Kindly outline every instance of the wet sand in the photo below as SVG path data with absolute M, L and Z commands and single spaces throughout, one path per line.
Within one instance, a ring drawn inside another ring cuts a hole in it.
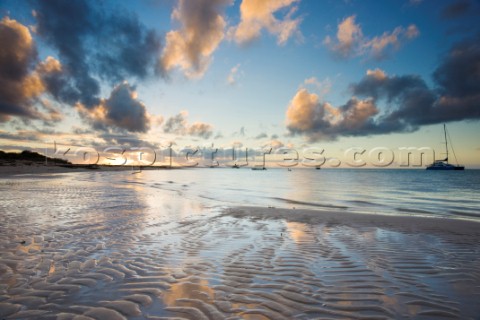
M 69 166 L 36 164 L 28 165 L 20 164 L 15 166 L 9 165 L 0 165 L 0 177 L 6 177 L 25 174 L 39 174 L 43 175 L 47 174 L 70 173 L 100 171 L 127 171 L 136 172 L 140 171 L 139 166 L 115 165 L 103 165 L 91 167 L 87 165 L 75 165 Z M 165 167 L 146 166 L 141 169 L 142 171 L 151 170 L 165 170 Z M 175 167 L 172 169 L 180 169 Z
M 322 211 L 250 207 L 225 208 L 201 206 L 172 191 L 163 191 L 166 197 L 153 199 L 162 203 L 162 210 L 152 210 L 135 202 L 139 195 L 131 196 L 131 190 L 119 187 L 107 194 L 103 188 L 84 187 L 78 179 L 54 184 L 48 181 L 2 180 L 1 188 L 8 187 L 11 192 L 1 200 L 0 215 L 0 318 L 11 319 L 409 319 L 476 319 L 480 313 L 480 226 L 477 222 L 446 219 L 352 214 L 341 210 Z M 108 201 L 110 193 L 124 201 Z M 45 203 L 39 203 L 43 193 Z

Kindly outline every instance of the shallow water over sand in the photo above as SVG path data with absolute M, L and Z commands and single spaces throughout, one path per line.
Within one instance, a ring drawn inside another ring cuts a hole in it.
M 199 197 L 204 203 L 227 206 L 248 204 L 289 208 L 310 208 L 327 210 L 333 208 L 345 209 L 354 212 L 377 213 L 385 214 L 438 216 L 473 219 L 480 220 L 480 170 L 434 172 L 425 170 L 333 169 L 318 170 L 295 168 L 291 171 L 275 168 L 264 171 L 253 171 L 248 168 L 235 169 L 227 168 L 195 169 L 146 171 L 128 176 L 111 175 L 105 174 L 113 183 L 143 186 L 142 193 L 154 193 L 154 189 L 168 189 L 189 197 L 194 196 L 197 202 Z
M 300 319 L 321 318 L 344 319 L 358 318 L 373 319 L 430 319 L 436 317 L 474 319 L 480 312 L 477 302 L 480 297 L 480 233 L 420 233 L 385 225 L 353 225 L 329 221 L 309 223 L 305 220 L 268 219 L 252 216 L 244 217 L 224 213 L 224 205 L 235 203 L 280 204 L 282 200 L 250 200 L 263 198 L 257 193 L 238 191 L 247 186 L 209 179 L 205 174 L 189 179 L 186 171 L 146 172 L 134 175 L 129 172 L 101 172 L 15 177 L 0 179 L 0 309 L 0 318 L 72 319 L 81 315 L 97 319 L 176 317 L 191 319 Z M 266 198 L 302 200 L 270 190 L 265 192 Z M 267 183 L 261 181 L 251 189 L 256 191 Z M 230 187 L 235 192 L 215 192 Z M 287 208 L 298 204 L 286 202 Z

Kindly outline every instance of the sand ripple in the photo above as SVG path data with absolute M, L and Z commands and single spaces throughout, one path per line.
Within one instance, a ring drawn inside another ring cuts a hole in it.
M 222 213 L 216 209 L 180 208 L 182 201 L 169 199 L 175 194 L 161 189 L 155 190 L 156 201 L 163 201 L 163 211 L 149 210 L 141 191 L 133 192 L 131 188 L 143 188 L 134 184 L 106 190 L 97 184 L 83 184 L 63 178 L 61 185 L 53 179 L 37 184 L 18 183 L 13 191 L 4 190 L 0 209 L 0 319 L 112 319 L 327 319 L 475 319 L 480 313 L 480 236 L 478 232 L 448 232 L 437 226 L 419 226 L 400 228 L 395 222 L 353 221 L 331 218 L 318 219 L 310 214 L 298 215 L 271 208 L 273 215 L 257 214 L 251 209 L 237 209 Z

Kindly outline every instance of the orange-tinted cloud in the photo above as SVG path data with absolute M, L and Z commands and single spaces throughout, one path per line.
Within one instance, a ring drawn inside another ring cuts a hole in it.
M 49 73 L 55 68 L 61 68 L 60 62 L 49 56 L 46 61 L 41 63 L 35 68 L 37 61 L 37 55 L 34 41 L 27 27 L 8 17 L 4 17 L 0 22 L 0 70 L 0 122 L 9 120 L 13 116 L 31 119 L 51 120 L 54 121 L 61 119 L 60 113 L 53 107 L 39 99 L 41 94 L 45 92 L 46 87 L 43 81 L 42 76 Z M 40 111 L 35 104 L 42 105 L 47 109 L 47 113 Z
M 209 124 L 201 122 L 195 122 L 190 125 L 187 120 L 188 112 L 183 111 L 178 114 L 169 118 L 165 122 L 163 130 L 167 133 L 182 135 L 187 135 L 200 137 L 205 139 L 209 139 L 213 133 L 213 126 Z
M 189 78 L 199 78 L 203 76 L 207 69 L 212 59 L 212 55 L 224 38 L 224 31 L 226 24 L 223 12 L 224 8 L 231 3 L 231 0 L 197 0 L 193 1 L 183 0 L 179 0 L 177 5 L 172 14 L 172 18 L 180 23 L 181 29 L 168 32 L 166 36 L 166 42 L 161 59 L 161 65 L 165 71 L 169 71 L 177 67 Z
M 239 44 L 247 44 L 259 38 L 263 29 L 265 29 L 271 34 L 277 36 L 277 43 L 281 45 L 285 44 L 292 36 L 300 34 L 299 27 L 301 19 L 297 18 L 291 18 L 297 9 L 295 5 L 300 0 L 264 0 L 260 1 L 254 0 L 243 0 L 240 6 L 241 20 L 238 26 L 234 27 L 229 30 L 231 37 Z M 290 11 L 282 18 L 277 18 L 275 15 L 278 11 L 290 7 Z
M 424 79 L 418 75 L 411 74 L 405 75 L 389 75 L 381 69 L 368 70 L 363 78 L 359 81 L 350 85 L 350 90 L 354 96 L 345 104 L 335 108 L 327 102 L 323 102 L 317 94 L 310 93 L 307 89 L 301 88 L 292 100 L 287 110 L 287 127 L 291 133 L 303 135 L 311 140 L 326 139 L 334 139 L 341 136 L 361 136 L 399 132 L 412 132 L 418 130 L 421 126 L 456 121 L 480 119 L 480 74 L 478 64 L 480 57 L 479 35 L 455 44 L 448 53 L 433 73 L 434 86 L 430 87 Z M 382 106 L 381 111 L 376 106 Z
M 120 131 L 125 130 L 129 132 L 147 132 L 150 127 L 150 117 L 146 110 L 146 106 L 138 99 L 134 87 L 130 86 L 127 82 L 123 82 L 115 87 L 112 91 L 109 98 L 101 100 L 100 104 L 92 108 L 86 108 L 80 103 L 76 106 L 81 115 L 96 129 L 107 131 Z
M 318 95 L 310 92 L 304 88 L 299 89 L 289 105 L 286 113 L 287 123 L 287 127 L 292 134 L 304 134 L 312 141 L 323 139 L 327 140 L 334 139 L 339 135 L 359 135 L 370 126 L 373 116 L 377 114 L 378 110 L 372 98 L 362 100 L 352 97 L 346 104 L 339 107 L 335 107 L 328 103 L 321 101 Z
M 107 10 L 95 1 L 72 1 L 51 0 L 47 1 L 30 1 L 36 21 L 36 35 L 42 39 L 44 44 L 48 45 L 56 52 L 63 66 L 63 74 L 59 73 L 47 78 L 48 88 L 54 98 L 63 104 L 73 105 L 80 103 L 89 109 L 99 104 L 102 80 L 111 85 L 127 79 L 144 79 L 154 74 L 160 50 L 160 40 L 155 30 L 145 27 L 135 14 L 131 14 L 125 10 Z
M 371 38 L 364 36 L 360 25 L 355 22 L 356 16 L 352 15 L 344 19 L 338 26 L 336 39 L 332 39 L 329 35 L 324 40 L 324 44 L 333 52 L 337 55 L 342 58 L 365 55 L 372 58 L 379 60 L 386 58 L 392 51 L 396 51 L 406 42 L 419 36 L 419 29 L 413 24 L 405 28 L 400 26 L 389 32 L 384 32 L 382 35 Z
M 212 131 L 213 127 L 209 124 L 200 122 L 196 122 L 194 123 L 188 127 L 188 134 L 194 136 L 203 137 L 201 138 L 209 139 L 213 132 Z

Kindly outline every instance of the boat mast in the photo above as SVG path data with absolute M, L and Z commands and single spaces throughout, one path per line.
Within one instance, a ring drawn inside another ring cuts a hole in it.
M 446 158 L 445 160 L 448 164 L 448 144 L 447 137 L 446 128 L 446 124 L 444 124 L 444 134 L 445 138 L 446 152 Z

